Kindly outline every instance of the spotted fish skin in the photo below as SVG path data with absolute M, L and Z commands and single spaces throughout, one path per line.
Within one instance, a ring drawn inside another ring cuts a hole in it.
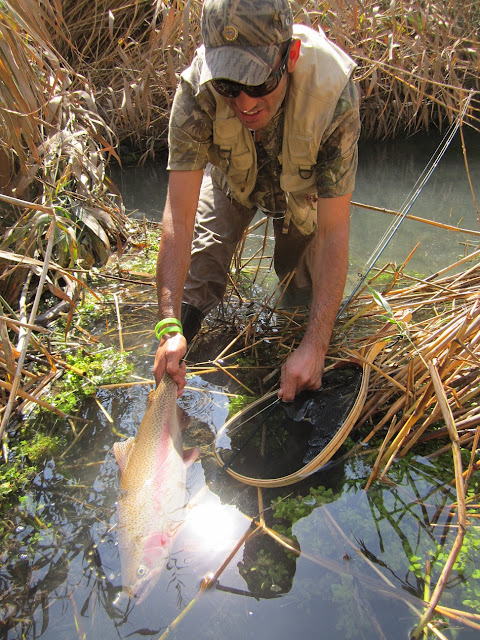
M 120 493 L 118 503 L 118 541 L 120 554 L 123 590 L 128 596 L 143 600 L 155 585 L 169 557 L 171 543 L 184 517 L 186 478 L 186 468 L 197 456 L 198 450 L 184 452 L 181 426 L 180 411 L 177 405 L 177 386 L 168 374 L 164 374 L 160 383 L 152 394 L 145 414 L 138 429 L 136 437 L 114 444 L 114 451 L 120 470 Z

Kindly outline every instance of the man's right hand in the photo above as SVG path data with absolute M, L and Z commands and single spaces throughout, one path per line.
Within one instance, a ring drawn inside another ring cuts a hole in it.
M 183 358 L 187 349 L 187 343 L 185 337 L 179 333 L 162 335 L 155 357 L 153 372 L 157 386 L 166 371 L 178 386 L 177 397 L 181 395 L 186 384 L 186 366 Z

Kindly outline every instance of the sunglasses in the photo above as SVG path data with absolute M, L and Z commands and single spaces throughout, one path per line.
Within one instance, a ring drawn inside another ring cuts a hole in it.
M 286 70 L 290 48 L 290 42 L 288 42 L 286 52 L 278 69 L 271 74 L 261 85 L 246 85 L 228 80 L 219 79 L 211 80 L 212 87 L 224 98 L 237 98 L 242 91 L 250 97 L 257 98 L 266 96 L 275 90 L 278 86 Z

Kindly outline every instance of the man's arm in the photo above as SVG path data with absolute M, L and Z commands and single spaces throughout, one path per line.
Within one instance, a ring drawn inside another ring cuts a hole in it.
M 333 198 L 318 198 L 317 205 L 318 231 L 312 242 L 316 243 L 314 263 L 312 271 L 312 304 L 305 334 L 299 346 L 287 359 L 282 367 L 279 395 L 285 401 L 292 401 L 297 394 L 304 389 L 315 390 L 320 389 L 324 367 L 324 360 L 328 349 L 333 328 L 343 295 L 348 268 L 350 217 L 350 206 L 351 194 Z
M 170 171 L 167 195 L 162 224 L 162 232 L 157 261 L 156 277 L 159 319 L 170 318 L 180 319 L 182 298 L 184 285 L 190 262 L 192 238 L 196 213 L 203 174 L 203 170 L 194 171 Z M 177 384 L 180 395 L 185 385 L 185 364 L 180 362 L 185 354 L 187 346 L 185 338 L 179 333 L 167 333 L 161 339 L 156 353 L 153 371 L 157 385 L 166 370 Z

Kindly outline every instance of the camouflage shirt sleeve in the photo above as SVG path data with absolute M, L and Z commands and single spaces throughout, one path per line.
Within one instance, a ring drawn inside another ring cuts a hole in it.
M 332 122 L 325 132 L 322 141 L 321 147 L 317 157 L 317 178 L 318 198 L 331 198 L 346 195 L 353 192 L 358 161 L 357 144 L 360 132 L 359 101 L 358 90 L 352 77 L 347 84 L 337 104 Z
M 212 123 L 215 112 L 214 98 L 205 86 L 198 86 L 197 82 L 201 63 L 201 57 L 197 54 L 189 68 L 182 75 L 173 102 L 170 116 L 168 137 L 169 155 L 167 170 L 199 170 L 204 169 L 207 163 L 207 153 L 212 141 Z

